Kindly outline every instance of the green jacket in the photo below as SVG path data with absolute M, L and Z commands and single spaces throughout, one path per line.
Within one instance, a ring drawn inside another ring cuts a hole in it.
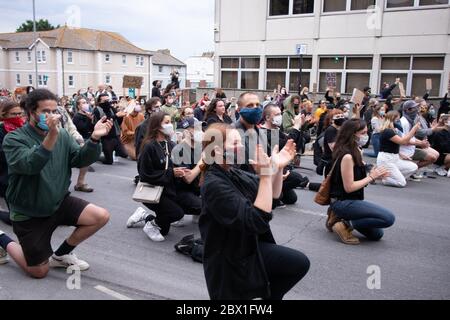
M 292 102 L 294 98 L 298 98 L 300 101 L 300 97 L 296 95 L 292 95 L 294 96 L 289 96 L 284 102 L 284 106 L 283 119 L 282 124 L 284 132 L 288 133 L 292 128 L 293 127 L 293 123 L 295 116 L 296 116 L 294 107 Z
M 24 221 L 34 217 L 42 218 L 52 216 L 56 211 L 67 194 L 71 181 L 71 167 L 81 168 L 86 167 L 95 162 L 100 157 L 101 145 L 89 140 L 81 149 L 78 144 L 68 133 L 65 129 L 60 129 L 57 141 L 52 151 L 48 151 L 41 145 L 45 137 L 38 134 L 33 127 L 28 124 L 8 134 L 4 139 L 3 148 L 8 165 L 9 183 L 6 193 L 6 199 L 10 206 L 11 221 Z

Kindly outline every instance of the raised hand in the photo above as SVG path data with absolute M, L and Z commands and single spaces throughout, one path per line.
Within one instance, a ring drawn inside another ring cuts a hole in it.
M 275 170 L 281 170 L 287 166 L 294 158 L 296 154 L 296 145 L 291 138 L 286 144 L 284 148 L 280 151 L 278 151 L 278 146 L 275 147 L 273 152 L 272 153 L 271 161 L 273 166 Z
M 250 163 L 253 167 L 255 171 L 259 176 L 263 176 L 272 175 L 272 164 L 271 160 L 265 152 L 260 144 L 258 144 L 256 148 L 255 157 L 255 159 L 250 159 L 249 161 Z
M 94 130 L 92 134 L 92 136 L 95 140 L 99 140 L 102 137 L 106 136 L 110 131 L 113 126 L 113 121 L 111 120 L 107 120 L 106 116 L 103 117 L 98 121 L 94 128 Z
M 52 134 L 56 134 L 56 136 L 59 132 L 59 126 L 61 118 L 61 115 L 48 115 L 46 118 L 46 123 L 49 129 L 49 133 Z
M 378 166 L 380 167 L 375 167 L 371 170 L 370 175 L 372 178 L 376 180 L 376 179 L 385 178 L 389 176 L 390 174 L 389 169 L 383 166 Z

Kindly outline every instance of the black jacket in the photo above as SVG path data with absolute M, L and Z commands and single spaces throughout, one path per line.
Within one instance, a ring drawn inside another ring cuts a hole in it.
M 151 96 L 152 98 L 155 97 L 161 98 L 161 95 L 160 88 L 156 87 L 153 87 L 152 90 L 152 94 Z
M 80 133 L 85 140 L 90 138 L 94 129 L 94 125 L 91 119 L 85 115 L 78 112 L 73 118 L 73 122 L 76 127 L 78 132 Z
M 173 171 L 173 164 L 170 155 L 174 146 L 174 142 L 168 142 L 169 159 L 168 169 L 165 171 L 166 161 L 165 147 L 158 142 L 154 140 L 146 144 L 138 160 L 138 169 L 140 181 L 148 183 L 152 185 L 164 187 L 163 196 L 176 197 L 175 179 Z
M 206 120 L 206 121 L 208 128 L 211 124 L 216 123 L 221 123 L 232 124 L 233 122 L 231 118 L 226 114 L 223 115 L 223 121 L 215 114 L 210 114 Z
M 380 95 L 381 95 L 381 99 L 387 99 L 391 94 L 392 96 L 392 91 L 396 88 L 397 84 L 393 84 L 387 88 L 382 89 Z
M 208 291 L 211 299 L 218 300 L 265 298 L 270 297 L 270 286 L 259 248 L 259 242 L 275 243 L 269 224 L 273 214 L 264 212 L 254 207 L 253 203 L 256 199 L 259 181 L 256 176 L 237 169 L 232 169 L 228 172 L 215 164 L 207 170 L 201 192 L 203 203 L 199 226 L 204 244 L 203 264 Z
M 108 118 L 106 119 L 112 119 L 114 124 L 114 126 L 106 136 L 102 137 L 102 141 L 104 139 L 109 139 L 120 138 L 121 131 L 120 127 L 122 123 L 123 119 L 124 118 L 118 117 L 116 115 L 116 111 L 112 107 L 108 110 L 104 110 L 100 107 L 96 107 L 94 111 L 93 112 L 94 119 L 94 123 L 96 123 L 101 119 L 103 114 Z
M 138 158 L 141 151 L 141 146 L 146 134 L 147 129 L 148 125 L 149 117 L 142 122 L 142 123 L 138 125 L 135 131 L 135 143 L 136 155 Z

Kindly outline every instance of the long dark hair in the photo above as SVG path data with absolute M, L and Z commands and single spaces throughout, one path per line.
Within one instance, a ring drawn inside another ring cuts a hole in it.
M 149 119 L 145 137 L 141 145 L 141 151 L 144 149 L 145 145 L 154 140 L 156 140 L 157 136 L 161 129 L 161 124 L 165 117 L 166 116 L 171 116 L 167 113 L 163 112 L 159 112 L 153 113 Z
M 351 154 L 354 161 L 358 166 L 362 166 L 363 162 L 362 158 L 361 151 L 358 146 L 357 140 L 355 138 L 355 134 L 360 131 L 367 127 L 367 125 L 365 121 L 361 119 L 352 119 L 345 122 L 340 129 L 336 139 L 336 142 L 333 149 L 333 160 L 335 161 L 340 158 L 347 154 Z
M 206 121 L 210 115 L 215 114 L 216 114 L 216 110 L 217 104 L 221 101 L 223 100 L 219 99 L 213 99 L 210 104 L 207 108 L 204 118 L 204 121 Z

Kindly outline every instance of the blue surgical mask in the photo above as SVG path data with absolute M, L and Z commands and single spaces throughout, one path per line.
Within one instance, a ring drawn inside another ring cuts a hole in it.
M 384 117 L 386 113 L 384 112 L 386 111 L 380 111 L 379 114 L 381 117 Z
M 245 121 L 249 124 L 255 125 L 259 123 L 261 121 L 262 117 L 262 113 L 263 113 L 261 108 L 245 108 L 240 111 L 240 114 Z
M 44 114 L 40 114 L 39 117 L 39 121 L 37 123 L 37 127 L 44 131 L 49 131 L 49 128 L 46 122 L 46 115 Z

